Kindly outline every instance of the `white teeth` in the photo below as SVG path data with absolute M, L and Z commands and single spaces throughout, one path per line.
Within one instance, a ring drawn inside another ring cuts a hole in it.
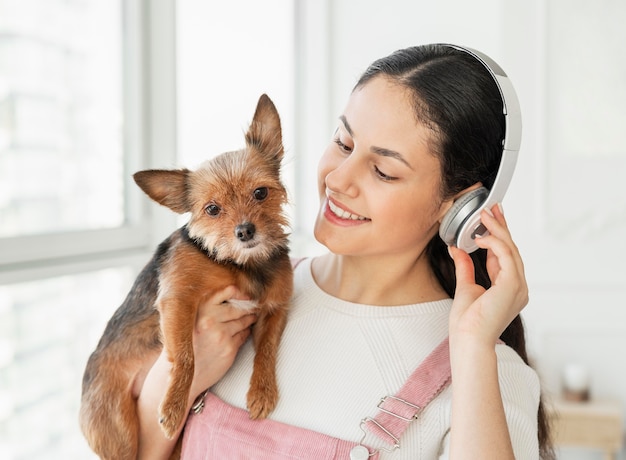
M 333 201 L 328 200 L 328 204 L 329 208 L 334 214 L 343 219 L 356 220 L 366 220 L 366 218 L 365 217 L 352 214 L 340 208 L 332 202 Z

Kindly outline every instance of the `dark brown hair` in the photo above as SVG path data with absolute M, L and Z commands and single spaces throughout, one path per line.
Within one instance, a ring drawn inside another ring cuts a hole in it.
M 441 195 L 444 199 L 450 198 L 470 186 L 480 182 L 487 188 L 491 188 L 501 160 L 505 125 L 500 92 L 493 78 L 483 64 L 470 54 L 446 45 L 428 45 L 403 49 L 376 61 L 366 70 L 357 83 L 356 89 L 376 77 L 383 76 L 411 91 L 417 121 L 429 127 L 434 134 L 431 147 L 440 161 L 442 174 Z M 455 268 L 444 243 L 437 234 L 428 244 L 427 252 L 431 266 L 441 285 L 450 296 L 454 298 L 456 283 Z M 501 335 L 501 339 L 518 353 L 528 365 L 524 326 L 519 314 Z M 541 400 L 538 412 L 538 435 L 541 459 L 550 460 L 555 458 L 550 438 L 548 420 Z M 486 250 L 480 249 L 471 254 L 475 268 L 476 282 L 487 289 L 492 285 L 486 269 Z

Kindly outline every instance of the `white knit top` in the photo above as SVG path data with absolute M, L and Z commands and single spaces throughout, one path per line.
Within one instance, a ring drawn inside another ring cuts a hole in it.
M 280 398 L 277 407 L 269 416 L 274 420 L 310 429 L 350 441 L 358 442 L 363 434 L 359 427 L 362 418 L 376 414 L 376 406 L 382 396 L 395 394 L 411 373 L 448 334 L 448 317 L 452 299 L 405 306 L 383 307 L 349 303 L 328 295 L 317 286 L 311 274 L 311 262 L 308 258 L 297 267 L 295 275 L 295 292 L 287 326 L 281 342 L 277 367 Z M 515 351 L 505 345 L 498 345 L 496 349 L 500 384 L 508 424 L 517 460 L 538 459 L 537 416 L 540 388 L 536 373 L 524 363 Z M 450 424 L 451 395 L 454 383 L 430 403 L 417 420 L 411 423 L 401 440 L 401 448 L 391 454 L 381 452 L 380 460 L 446 459 Z M 242 348 L 233 366 L 223 379 L 212 388 L 212 392 L 231 405 L 244 409 L 255 349 L 249 340 Z

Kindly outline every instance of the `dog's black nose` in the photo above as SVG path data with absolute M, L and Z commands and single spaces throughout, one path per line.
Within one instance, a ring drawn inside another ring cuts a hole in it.
M 245 242 L 250 240 L 254 237 L 256 229 L 254 224 L 249 222 L 244 223 L 239 225 L 235 228 L 235 232 L 236 236 L 240 241 Z

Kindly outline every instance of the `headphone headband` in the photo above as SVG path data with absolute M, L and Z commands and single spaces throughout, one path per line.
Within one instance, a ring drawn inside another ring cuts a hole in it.
M 466 53 L 472 56 L 483 64 L 483 65 L 493 78 L 500 93 L 503 105 L 503 113 L 505 117 L 505 137 L 503 141 L 503 150 L 510 150 L 519 151 L 521 143 L 521 113 L 519 101 L 515 90 L 510 80 L 505 72 L 495 61 L 485 54 L 474 49 L 450 44 L 441 44 L 443 45 Z
M 502 156 L 497 174 L 492 187 L 485 200 L 476 205 L 476 193 L 471 200 L 459 199 L 444 218 L 440 226 L 440 237 L 449 245 L 455 245 L 469 253 L 479 248 L 474 241 L 475 236 L 487 234 L 480 221 L 480 212 L 486 208 L 490 209 L 494 205 L 502 201 L 513 175 L 521 142 L 522 127 L 519 101 L 510 79 L 498 64 L 485 54 L 474 49 L 448 44 L 440 44 L 467 53 L 479 61 L 492 77 L 500 93 L 502 102 L 502 109 L 505 120 L 505 136 L 502 142 Z M 488 190 L 484 189 L 485 195 Z

